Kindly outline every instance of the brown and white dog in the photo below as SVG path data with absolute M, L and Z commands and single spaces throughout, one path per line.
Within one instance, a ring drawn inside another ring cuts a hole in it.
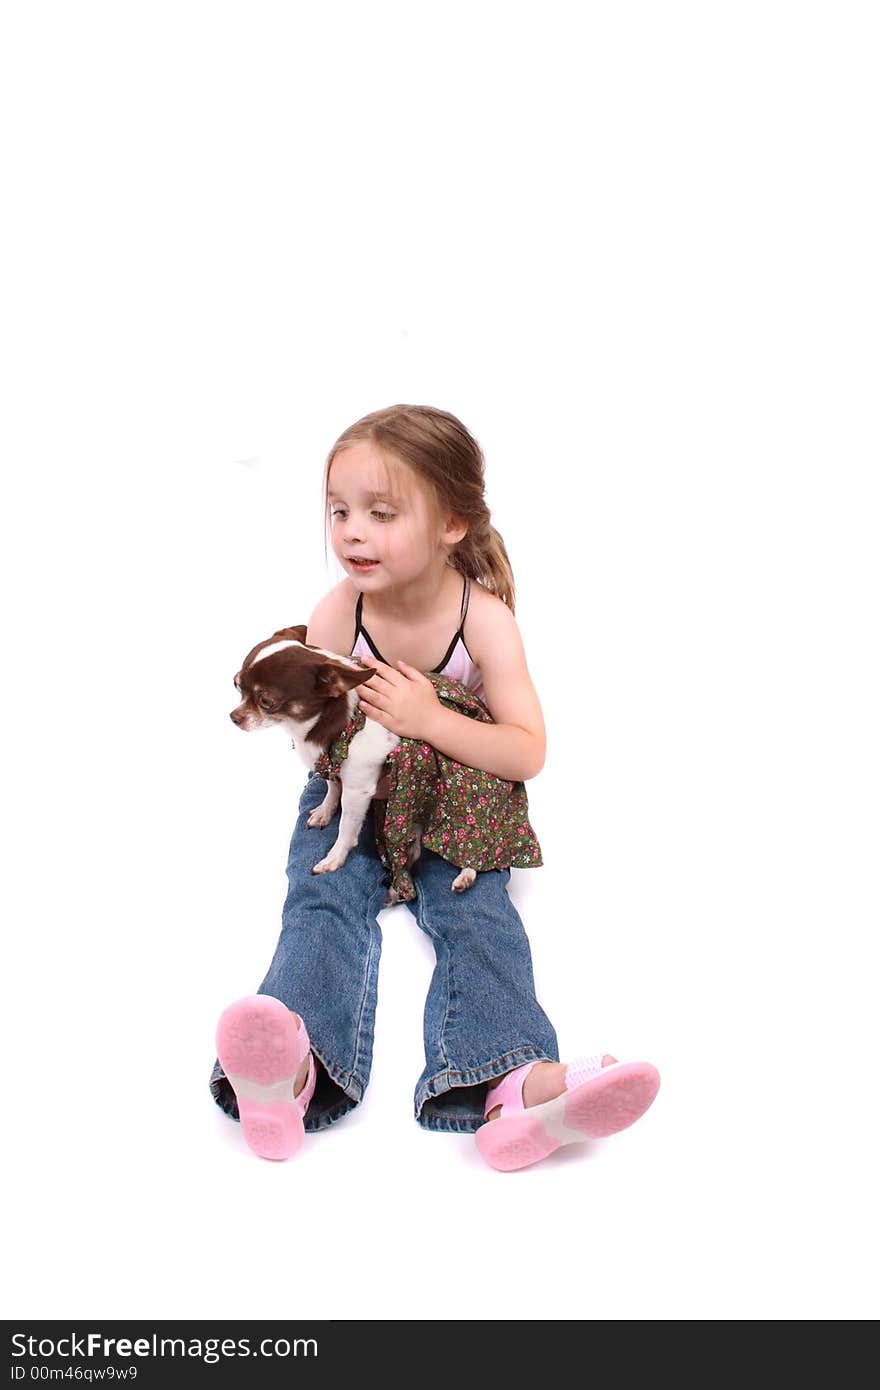
M 251 649 L 233 680 L 243 699 L 229 716 L 245 732 L 278 725 L 291 737 L 295 750 L 310 770 L 336 740 L 355 713 L 358 701 L 357 688 L 375 674 L 347 657 L 306 644 L 307 628 L 303 625 L 281 629 Z M 340 869 L 356 842 L 389 753 L 401 742 L 399 737 L 368 716 L 363 728 L 352 738 L 348 756 L 341 765 L 339 780 L 329 780 L 324 801 L 309 815 L 308 824 L 311 828 L 327 826 L 341 803 L 340 823 L 336 841 L 326 856 L 312 867 L 316 875 Z M 476 871 L 465 867 L 453 882 L 454 891 L 463 891 L 475 881 Z M 417 837 L 412 847 L 410 864 L 418 858 L 420 845 Z
M 306 645 L 307 627 L 299 626 L 281 629 L 251 649 L 233 680 L 243 699 L 229 716 L 238 727 L 246 731 L 278 725 L 291 737 L 295 750 L 310 770 L 338 737 L 353 716 L 357 702 L 356 687 L 370 679 L 373 672 L 340 655 Z M 309 827 L 327 826 L 342 801 L 339 832 L 333 848 L 313 869 L 314 874 L 331 872 L 343 866 L 358 837 L 387 756 L 399 742 L 399 737 L 368 718 L 362 731 L 352 740 L 349 754 L 340 771 L 340 780 L 329 780 L 324 802 L 309 815 Z

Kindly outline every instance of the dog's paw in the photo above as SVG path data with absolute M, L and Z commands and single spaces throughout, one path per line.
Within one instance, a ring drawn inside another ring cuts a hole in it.
M 472 868 L 463 868 L 452 884 L 452 891 L 457 892 L 463 892 L 472 886 L 476 879 L 477 875 L 476 871 Z
M 322 828 L 327 826 L 332 819 L 335 812 L 325 809 L 322 805 L 311 812 L 308 818 L 307 824 L 309 828 Z
M 343 866 L 347 858 L 347 853 L 330 850 L 332 851 L 320 861 L 313 866 L 312 874 L 320 874 L 332 872 Z

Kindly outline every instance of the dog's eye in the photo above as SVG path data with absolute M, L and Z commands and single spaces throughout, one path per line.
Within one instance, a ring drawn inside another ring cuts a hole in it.
M 277 702 L 267 695 L 261 694 L 258 698 L 258 702 L 261 708 L 269 712 L 276 710 Z

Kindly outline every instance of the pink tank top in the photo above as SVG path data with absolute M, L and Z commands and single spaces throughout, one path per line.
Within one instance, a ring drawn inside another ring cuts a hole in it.
M 442 674 L 460 681 L 465 685 L 479 698 L 485 700 L 482 674 L 471 658 L 466 646 L 463 632 L 470 592 L 470 579 L 465 575 L 459 626 L 440 664 L 430 670 L 436 674 Z M 363 593 L 358 596 L 356 611 L 356 633 L 350 656 L 361 657 L 371 654 L 379 660 L 385 662 L 385 658 L 379 652 L 362 623 L 362 613 Z

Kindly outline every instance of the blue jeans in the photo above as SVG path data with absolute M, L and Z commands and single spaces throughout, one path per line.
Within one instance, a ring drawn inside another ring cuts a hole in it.
M 536 1000 L 529 941 L 507 890 L 510 870 L 482 872 L 466 893 L 452 893 L 451 883 L 458 869 L 424 848 L 413 872 L 418 898 L 410 904 L 421 929 L 432 939 L 437 960 L 428 991 L 424 1017 L 425 1067 L 414 1090 L 415 1117 L 424 1128 L 473 1133 L 482 1123 L 487 1081 L 529 1061 L 558 1061 L 556 1032 Z M 315 1092 L 305 1118 L 305 1130 L 313 1131 L 333 1123 L 361 1101 L 370 1076 L 382 935 L 376 916 L 384 906 L 387 878 L 376 850 L 372 807 L 343 869 L 313 876 L 311 867 L 328 852 L 337 835 L 339 811 L 327 827 L 308 829 L 307 816 L 322 802 L 327 784 L 312 772 L 302 792 L 287 868 L 289 885 L 276 952 L 258 992 L 274 996 L 303 1017 L 318 1066 Z M 236 1098 L 217 1061 L 209 1082 L 216 1102 L 237 1119 Z

